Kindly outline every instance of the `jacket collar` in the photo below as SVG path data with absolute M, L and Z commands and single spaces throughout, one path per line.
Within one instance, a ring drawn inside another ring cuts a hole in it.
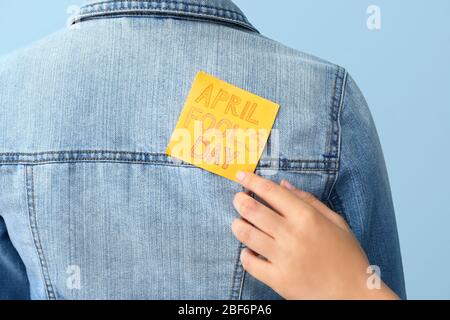
M 132 15 L 147 15 L 162 16 L 209 21 L 243 28 L 253 32 L 258 32 L 250 23 L 241 10 L 230 0 L 86 0 L 86 4 L 80 8 L 79 14 L 72 18 L 72 23 L 77 23 L 86 20 L 104 17 Z

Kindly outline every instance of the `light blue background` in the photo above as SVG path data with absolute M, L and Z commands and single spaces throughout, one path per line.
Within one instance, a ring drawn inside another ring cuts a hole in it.
M 378 128 L 388 166 L 397 215 L 409 299 L 450 299 L 450 278 L 448 274 L 450 263 L 450 211 L 449 207 L 450 153 L 450 0 L 425 1 L 385 0 L 236 0 L 251 21 L 262 33 L 287 45 L 337 63 L 347 68 L 356 80 L 366 96 Z M 69 16 L 66 9 L 71 5 L 81 3 L 76 0 L 0 0 L 0 55 L 24 46 L 33 41 L 64 27 Z M 380 31 L 370 31 L 366 26 L 367 15 L 366 10 L 371 3 L 381 7 L 382 27 Z

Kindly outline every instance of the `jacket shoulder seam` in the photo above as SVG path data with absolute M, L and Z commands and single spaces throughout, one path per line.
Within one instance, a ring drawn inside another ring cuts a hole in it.
M 329 201 L 338 179 L 341 159 L 342 132 L 341 123 L 341 116 L 344 103 L 346 88 L 347 87 L 348 73 L 344 68 L 338 67 L 340 70 L 337 71 L 335 94 L 333 99 L 332 118 L 333 120 L 331 146 L 330 151 L 330 155 L 336 159 L 336 170 L 330 180 L 329 188 L 326 192 L 325 200 Z

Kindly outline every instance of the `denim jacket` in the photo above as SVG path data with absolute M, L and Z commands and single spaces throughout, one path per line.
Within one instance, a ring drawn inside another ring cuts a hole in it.
M 391 193 L 382 152 L 374 123 L 365 100 L 351 76 L 342 67 L 287 47 L 259 34 L 236 5 L 227 0 L 118 1 L 91 1 L 82 7 L 72 26 L 0 59 L 0 273 L 0 297 L 25 297 L 29 293 L 32 299 L 279 299 L 275 292 L 246 273 L 238 260 L 242 246 L 231 233 L 230 224 L 238 215 L 232 207 L 232 199 L 241 189 L 238 184 L 167 156 L 165 150 L 195 76 L 201 70 L 279 104 L 281 108 L 273 128 L 278 131 L 277 142 L 272 135 L 266 148 L 276 142 L 279 148 L 276 157 L 264 155 L 256 171 L 276 181 L 287 179 L 299 187 L 312 193 L 345 218 L 373 264 L 379 267 L 384 281 L 404 299 L 405 295 L 402 265 Z

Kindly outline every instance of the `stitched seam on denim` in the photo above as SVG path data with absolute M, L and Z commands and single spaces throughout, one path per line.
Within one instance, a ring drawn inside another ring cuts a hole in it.
M 343 88 L 343 84 L 345 77 L 346 72 L 342 67 L 337 67 L 335 74 L 335 80 L 334 91 L 332 100 L 331 115 L 331 121 L 332 121 L 330 141 L 328 147 L 329 149 L 327 154 L 329 158 L 338 159 L 338 147 L 340 130 L 339 129 L 339 115 L 341 104 Z M 336 174 L 331 174 L 333 175 L 328 176 L 325 186 L 322 193 L 321 199 L 326 200 L 329 195 L 333 185 L 336 178 Z
M 142 17 L 149 16 L 154 16 L 171 18 L 175 19 L 175 18 L 188 20 L 192 20 L 204 22 L 208 22 L 222 24 L 232 27 L 232 26 L 237 27 L 244 28 L 254 32 L 259 33 L 256 29 L 244 23 L 225 18 L 213 17 L 205 15 L 197 14 L 186 14 L 180 15 L 175 12 L 169 13 L 165 12 L 159 12 L 155 10 L 146 12 L 138 13 L 132 10 L 122 10 L 114 13 L 110 15 L 100 14 L 94 14 L 81 16 L 76 19 L 72 20 L 71 24 L 92 19 L 103 18 L 110 18 L 126 16 Z
M 343 87 L 346 76 L 346 72 L 342 67 L 337 67 L 335 78 L 335 85 L 333 97 L 332 102 L 331 116 L 332 120 L 332 130 L 330 142 L 330 146 L 329 155 L 337 158 L 338 149 L 339 131 L 339 123 L 338 125 L 339 118 L 339 114 L 342 102 Z
M 23 166 L 24 170 L 23 171 L 24 178 L 25 194 L 25 202 L 27 210 L 26 216 L 28 217 L 27 222 L 29 223 L 27 223 L 29 230 L 28 230 L 31 236 L 31 239 L 34 245 L 34 240 L 33 233 L 29 216 L 29 202 L 28 185 L 28 181 L 27 166 Z M 45 286 L 44 277 L 42 267 L 39 267 L 39 271 L 41 278 L 39 281 L 43 282 L 44 292 L 48 300 L 48 293 Z M 39 261 L 39 265 L 40 264 L 39 255 L 36 246 L 34 246 L 36 256 Z
M 29 157 L 38 156 L 54 155 L 75 154 L 109 154 L 134 155 L 134 156 L 138 155 L 148 157 L 160 156 L 161 157 L 166 157 L 167 155 L 163 153 L 146 152 L 132 151 L 104 150 L 98 149 L 100 150 L 69 150 L 53 151 L 31 152 L 10 152 L 0 153 L 0 158 L 9 157 L 18 157 L 31 156 Z M 312 160 L 304 159 L 306 160 L 298 159 L 280 159 L 280 161 L 285 161 L 294 163 L 298 163 L 302 162 L 307 163 L 336 163 L 336 160 L 326 160 L 322 159 L 316 160 Z M 274 158 L 266 157 L 262 159 L 272 160 L 275 161 L 280 158 Z
M 189 18 L 195 18 L 199 20 L 209 21 L 218 23 L 220 22 L 238 26 L 259 33 L 258 30 L 251 25 L 243 21 L 235 20 L 230 18 L 222 17 L 218 17 L 205 14 L 197 13 L 192 13 L 182 12 L 174 10 L 169 11 L 165 10 L 151 9 L 147 10 L 143 9 L 138 10 L 138 11 L 130 9 L 120 9 L 112 10 L 108 12 L 100 12 L 80 15 L 76 17 L 71 20 L 71 24 L 86 20 L 93 19 L 97 17 L 107 17 L 109 12 L 112 18 L 116 15 L 134 15 L 138 16 L 155 15 L 165 16 L 170 17 Z
M 339 176 L 340 162 L 341 158 L 342 140 L 342 135 L 341 118 L 342 112 L 345 96 L 346 88 L 347 86 L 348 74 L 349 73 L 345 72 L 340 96 L 340 100 L 338 113 L 337 118 L 337 127 L 339 132 L 338 135 L 338 139 L 337 143 L 338 145 L 337 156 L 338 160 L 337 165 L 337 170 L 335 174 L 334 180 L 331 186 L 327 196 L 326 199 L 328 201 L 335 186 L 337 182 Z
M 36 248 L 40 263 L 41 269 L 45 284 L 46 292 L 48 299 L 52 300 L 56 299 L 54 290 L 50 280 L 48 269 L 45 257 L 44 258 L 43 250 L 37 227 L 37 222 L 35 202 L 34 189 L 34 185 L 33 166 L 25 166 L 26 177 L 26 181 L 27 201 L 29 218 L 33 239 Z
M 142 162 L 137 161 L 111 160 L 93 160 L 89 159 L 84 161 L 75 160 L 71 161 L 63 161 L 41 162 L 37 163 L 23 162 L 19 162 L 1 163 L 0 161 L 0 166 L 13 165 L 26 165 L 35 166 L 50 165 L 72 163 L 95 163 L 128 164 L 158 166 L 170 167 L 177 168 L 194 169 L 198 169 L 205 170 L 200 168 L 193 165 L 180 165 L 169 163 Z M 280 168 L 270 167 L 257 167 L 256 170 L 260 172 L 263 170 L 277 170 L 285 172 L 310 174 L 308 173 L 326 173 L 330 174 L 336 171 L 335 169 L 319 168 L 294 168 L 284 167 Z
M 220 18 L 220 20 L 232 22 L 239 22 L 246 25 L 245 21 L 237 20 L 227 17 L 218 17 L 202 13 L 191 12 L 187 12 L 175 10 L 150 9 L 149 9 L 111 9 L 107 11 L 97 12 L 84 13 L 72 19 L 75 21 L 82 20 L 85 18 L 97 16 L 107 16 L 108 13 L 137 13 L 141 12 L 142 14 L 155 13 L 160 14 L 164 13 L 171 14 L 177 14 L 181 16 L 192 16 L 203 17 L 207 18 L 214 19 Z
M 243 267 L 242 269 L 242 273 L 240 283 L 239 295 L 238 300 L 242 300 L 244 285 L 245 280 L 246 276 L 246 271 Z
M 239 242 L 237 259 L 235 263 L 235 268 L 234 266 L 232 285 L 230 297 L 230 300 L 240 300 L 241 292 L 241 282 L 243 274 L 245 271 L 240 262 L 240 256 L 242 249 L 243 251 L 244 246 L 243 244 Z
M 112 162 L 152 164 L 156 164 L 181 167 L 196 167 L 192 165 L 181 161 L 170 161 L 167 155 L 159 153 L 131 152 L 120 151 L 94 150 L 75 150 L 71 151 L 54 151 L 31 153 L 0 153 L 0 164 L 43 164 L 73 162 Z M 299 171 L 333 171 L 337 170 L 335 161 L 323 160 L 298 160 L 262 158 L 258 164 L 257 169 L 262 169 L 266 168 L 273 169 Z
M 131 2 L 103 2 L 82 7 L 79 14 L 71 19 L 72 24 L 76 23 L 86 18 L 101 15 L 105 15 L 109 13 L 126 12 L 138 12 L 149 13 L 153 12 L 177 14 L 187 16 L 191 15 L 201 17 L 220 20 L 240 25 L 258 33 L 258 31 L 248 20 L 242 13 L 232 10 L 219 7 L 214 7 L 205 5 L 191 4 L 182 2 L 166 1 L 160 3 L 149 1 L 142 2 L 135 5 Z M 97 6 L 103 6 L 107 5 L 110 8 L 94 8 Z M 203 13 L 201 9 L 205 9 L 207 12 Z
M 84 10 L 86 10 L 86 13 L 101 12 L 106 12 L 109 10 L 119 9 L 147 10 L 151 9 L 168 10 L 176 10 L 170 7 L 171 5 L 185 7 L 182 9 L 178 9 L 179 12 L 197 13 L 201 13 L 200 11 L 203 7 L 203 9 L 218 11 L 223 11 L 224 13 L 228 13 L 236 15 L 243 22 L 247 22 L 246 17 L 241 13 L 237 11 L 216 6 L 211 6 L 207 5 L 197 4 L 188 3 L 180 1 L 163 1 L 159 2 L 151 1 L 143 1 L 136 3 L 139 5 L 133 5 L 133 2 L 125 1 L 104 1 L 93 4 L 86 5 L 80 8 L 82 15 Z M 111 7 L 106 9 L 102 8 L 96 9 L 95 6 L 101 6 L 103 5 L 108 5 Z M 216 13 L 212 13 L 212 15 L 221 17 L 225 17 L 217 11 Z M 115 8 L 113 7 L 120 5 L 122 8 Z M 154 4 L 152 8 L 149 8 L 148 5 L 151 5 Z M 163 7 L 164 5 L 168 5 L 169 7 Z M 194 7 L 199 10 L 193 10 Z M 233 18 L 231 17 L 226 17 L 224 18 Z

